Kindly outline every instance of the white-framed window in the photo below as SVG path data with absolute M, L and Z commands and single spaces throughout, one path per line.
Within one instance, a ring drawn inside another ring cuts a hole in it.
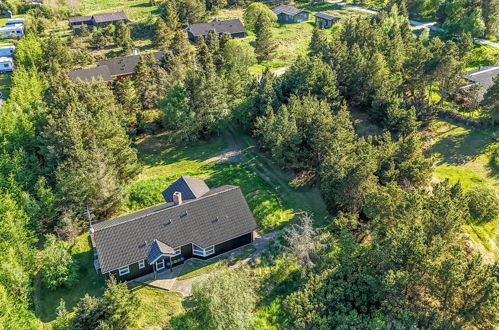
M 179 247 L 180 248 L 175 248 L 175 254 L 174 255 L 176 256 L 181 254 L 181 248 Z
M 138 265 L 139 269 L 143 269 L 145 266 L 145 262 L 146 261 L 143 260 L 139 261 Z
M 130 266 L 127 266 L 119 268 L 119 276 L 123 276 L 129 273 L 130 272 L 129 267 Z
M 205 257 L 214 254 L 215 252 L 214 246 L 208 247 L 204 249 L 194 244 L 193 245 L 193 254 L 198 256 L 202 256 Z

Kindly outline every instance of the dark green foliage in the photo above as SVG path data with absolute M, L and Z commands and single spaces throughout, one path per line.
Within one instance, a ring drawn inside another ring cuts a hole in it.
M 128 125 L 135 125 L 140 122 L 142 116 L 140 104 L 136 89 L 133 80 L 127 78 L 125 79 L 121 79 L 114 83 L 114 87 L 113 91 L 117 103 L 121 105 L 125 116 L 125 119 Z
M 295 327 L 306 328 L 322 327 L 333 328 L 348 326 L 358 328 L 416 327 L 429 328 L 457 328 L 471 326 L 490 328 L 494 325 L 499 295 L 497 288 L 497 266 L 485 264 L 479 256 L 466 254 L 463 243 L 460 239 L 460 229 L 468 215 L 463 205 L 465 200 L 460 187 L 442 183 L 434 188 L 433 195 L 421 190 L 404 191 L 393 184 L 368 193 L 364 214 L 371 219 L 369 226 L 372 241 L 368 244 L 358 244 L 350 234 L 343 233 L 336 239 L 336 246 L 327 262 L 318 267 L 301 288 L 287 299 L 287 306 Z
M 470 188 L 466 194 L 468 198 L 468 205 L 471 213 L 477 220 L 482 221 L 489 221 L 495 219 L 499 214 L 499 199 L 496 190 L 490 187 L 483 185 L 477 185 Z
M 126 283 L 119 283 L 112 277 L 107 283 L 107 288 L 101 298 L 97 298 L 86 295 L 80 300 L 75 308 L 75 315 L 72 321 L 72 328 L 77 329 L 93 329 L 97 328 L 110 329 L 128 329 L 136 327 L 138 309 L 140 305 L 140 301 L 137 296 L 132 293 L 128 288 Z
M 114 38 L 114 42 L 117 46 L 121 48 L 123 53 L 127 56 L 131 51 L 133 47 L 133 41 L 131 35 L 131 31 L 129 25 L 126 24 L 121 21 L 120 20 L 116 26 L 113 37 Z
M 493 80 L 493 85 L 489 87 L 484 95 L 482 103 L 484 111 L 490 117 L 493 124 L 495 124 L 495 122 L 499 117 L 499 77 L 496 76 Z
M 246 27 L 250 29 L 254 29 L 257 21 L 260 15 L 265 16 L 269 21 L 274 23 L 277 22 L 277 17 L 274 13 L 266 4 L 258 2 L 252 2 L 245 10 L 243 16 L 243 20 Z
M 255 52 L 261 60 L 269 60 L 273 52 L 277 46 L 272 38 L 272 32 L 271 28 L 273 23 L 264 13 L 260 13 L 256 20 L 254 24 L 254 28 L 256 36 L 255 48 Z
M 205 21 L 206 11 L 205 2 L 200 0 L 173 0 L 171 1 L 165 1 L 160 4 L 160 8 L 161 16 L 169 26 L 171 29 L 175 30 L 179 28 L 185 24 L 199 23 Z
M 59 305 L 57 308 L 57 317 L 55 321 L 53 322 L 52 327 L 55 330 L 67 330 L 71 329 L 71 318 L 68 311 L 67 311 L 65 302 L 62 298 Z
M 163 19 L 159 18 L 158 18 L 155 24 L 154 35 L 153 40 L 156 47 L 160 48 L 168 44 L 172 36 L 172 32 L 168 26 Z
M 122 110 L 116 104 L 112 93 L 106 85 L 99 83 L 92 84 L 79 82 L 75 84 L 67 83 L 64 90 L 53 92 L 54 98 L 48 124 L 44 134 L 45 156 L 47 166 L 52 170 L 55 175 L 56 189 L 60 208 L 71 210 L 76 214 L 81 214 L 88 206 L 97 218 L 109 216 L 119 208 L 124 198 L 123 184 L 127 183 L 137 172 L 137 163 L 136 152 L 130 146 L 130 142 L 123 127 L 124 118 Z
M 71 255 L 69 248 L 66 243 L 62 241 L 58 241 L 54 235 L 47 235 L 42 256 L 40 260 L 40 270 L 42 282 L 50 289 L 55 289 L 62 286 L 71 287 L 77 279 L 78 265 Z
M 186 316 L 181 328 L 184 328 L 186 324 L 194 324 L 198 327 L 211 330 L 220 329 L 251 329 L 253 321 L 253 311 L 255 307 L 256 299 L 255 292 L 252 287 L 248 274 L 241 271 L 220 271 L 194 284 L 191 298 L 192 308 Z

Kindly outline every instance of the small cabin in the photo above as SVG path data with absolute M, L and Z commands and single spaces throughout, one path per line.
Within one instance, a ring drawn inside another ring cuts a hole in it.
M 15 53 L 15 46 L 13 45 L 8 45 L 4 46 L 0 46 L 0 57 L 13 57 L 14 51 Z
M 316 26 L 322 28 L 331 28 L 339 19 L 338 17 L 334 16 L 321 12 L 315 14 L 316 22 Z
M 291 6 L 285 5 L 280 5 L 271 10 L 276 14 L 277 18 L 278 16 L 278 21 L 281 23 L 289 24 L 305 22 L 309 20 L 309 12 L 305 10 L 299 9 Z
M 4 73 L 11 72 L 14 70 L 14 65 L 12 57 L 0 57 L 0 73 Z

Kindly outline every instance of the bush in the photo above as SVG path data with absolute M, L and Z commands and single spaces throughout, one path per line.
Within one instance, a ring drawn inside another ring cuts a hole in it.
M 53 235 L 47 235 L 46 240 L 45 247 L 42 254 L 41 263 L 41 278 L 43 283 L 51 290 L 64 285 L 68 287 L 72 286 L 75 282 L 77 278 L 78 265 L 71 255 L 66 242 L 60 241 Z
M 479 220 L 484 221 L 489 221 L 495 219 L 499 214 L 499 200 L 496 192 L 493 188 L 483 185 L 478 185 L 469 189 L 467 193 L 468 199 L 468 205 L 472 216 Z

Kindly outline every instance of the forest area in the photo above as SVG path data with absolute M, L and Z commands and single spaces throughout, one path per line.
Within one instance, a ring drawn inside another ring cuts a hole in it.
M 26 18 L 26 35 L 15 42 L 15 70 L 9 82 L 9 94 L 0 109 L 0 301 L 0 329 L 314 329 L 333 328 L 388 329 L 392 328 L 495 329 L 499 324 L 499 277 L 497 228 L 499 223 L 498 168 L 499 77 L 478 102 L 473 91 L 458 98 L 468 64 L 476 60 L 473 36 L 497 40 L 499 33 L 499 2 L 495 0 L 469 1 L 355 1 L 381 11 L 373 16 L 350 14 L 331 29 L 318 29 L 311 21 L 289 28 L 279 24 L 270 3 L 231 0 L 120 1 L 56 1 L 37 8 L 25 8 L 21 2 L 7 0 L 1 5 Z M 273 233 L 277 236 L 254 262 L 233 268 L 218 260 L 193 286 L 190 297 L 97 276 L 94 270 L 88 236 L 89 224 L 162 203 L 161 191 L 181 175 L 191 175 L 215 185 L 240 185 L 261 233 Z M 127 55 L 138 49 L 141 55 L 134 76 L 109 83 L 69 79 L 68 71 L 94 66 L 97 61 Z M 205 22 L 219 15 L 241 17 L 249 36 L 243 40 L 211 32 L 193 44 L 186 38 L 186 24 Z M 67 17 L 125 8 L 133 23 L 69 32 Z M 408 17 L 435 18 L 448 33 L 412 32 Z M 436 134 L 450 125 L 477 139 L 469 143 L 477 150 L 456 150 L 451 129 L 443 137 Z M 285 62 L 275 57 L 291 51 L 286 44 L 300 27 L 308 31 Z M 241 153 L 229 162 L 212 161 L 228 150 Z M 482 177 L 465 167 L 468 163 L 479 164 Z M 323 8 L 324 4 L 295 2 L 295 6 Z M 281 76 L 271 71 L 285 63 L 287 68 Z M 466 118 L 465 122 L 449 119 L 449 112 Z M 491 236 L 481 239 L 482 228 L 490 228 Z M 163 52 L 160 61 L 152 55 L 155 50 Z

